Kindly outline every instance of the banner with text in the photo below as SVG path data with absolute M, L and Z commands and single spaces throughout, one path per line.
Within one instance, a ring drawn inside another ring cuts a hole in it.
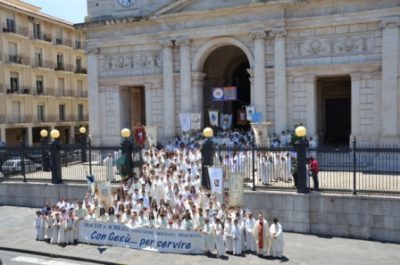
M 128 247 L 134 249 L 139 249 L 151 251 L 176 253 L 185 254 L 203 254 L 203 238 L 200 232 L 169 229 L 131 228 L 123 224 L 114 224 L 98 222 L 94 223 L 84 221 L 79 223 L 79 242 L 100 245 L 107 245 L 124 247 Z

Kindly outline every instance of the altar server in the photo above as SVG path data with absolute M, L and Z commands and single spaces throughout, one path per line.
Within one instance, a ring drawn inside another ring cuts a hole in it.
M 235 218 L 233 227 L 231 231 L 231 234 L 233 242 L 233 255 L 240 256 L 242 255 L 242 244 L 241 229 L 239 225 L 239 220 Z
M 219 218 L 215 218 L 215 222 L 213 226 L 213 231 L 214 229 L 216 247 L 217 253 L 217 257 L 219 257 L 225 254 L 224 242 L 223 238 L 224 234 L 223 227 L 221 223 Z
M 276 257 L 281 258 L 283 254 L 284 242 L 282 227 L 277 218 L 273 218 L 273 223 L 271 226 L 269 230 L 270 234 L 270 254 L 274 257 Z

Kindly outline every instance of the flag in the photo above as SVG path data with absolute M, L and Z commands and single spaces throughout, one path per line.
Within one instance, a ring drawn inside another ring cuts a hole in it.
M 218 127 L 218 110 L 209 110 L 209 115 L 210 125 L 213 126 Z
M 146 133 L 147 137 L 148 145 L 151 146 L 155 146 L 157 143 L 157 126 L 145 126 Z
M 251 119 L 253 123 L 261 123 L 263 121 L 262 118 L 262 113 L 260 112 L 254 112 L 252 113 L 252 117 Z
M 224 87 L 224 101 L 233 101 L 237 100 L 237 87 Z
M 182 132 L 186 132 L 190 131 L 191 127 L 191 114 L 189 113 L 181 113 L 180 115 L 179 113 L 181 128 Z
M 208 173 L 210 181 L 210 185 L 212 193 L 216 193 L 221 194 L 223 193 L 223 168 L 221 167 L 208 167 Z
M 270 123 L 268 122 L 264 122 L 262 123 L 251 123 L 252 129 L 255 137 L 255 141 L 257 146 L 269 147 L 270 145 L 270 141 L 268 135 L 268 127 Z
M 222 114 L 221 117 L 220 125 L 223 130 L 226 130 L 231 128 L 232 122 L 232 115 L 230 114 Z
M 212 101 L 224 101 L 224 89 L 220 87 L 217 87 L 212 89 Z
M 255 111 L 255 107 L 249 106 L 247 106 L 246 109 L 246 116 L 248 121 L 252 121 L 252 115 Z
M 201 129 L 201 114 L 199 113 L 192 113 L 191 116 L 191 130 L 193 130 L 197 131 Z

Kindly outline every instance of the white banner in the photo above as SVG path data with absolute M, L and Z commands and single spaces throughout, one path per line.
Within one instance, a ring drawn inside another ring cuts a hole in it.
M 220 125 L 223 130 L 226 130 L 231 128 L 232 124 L 232 115 L 230 114 L 222 114 L 221 116 L 221 120 Z
M 230 172 L 229 175 L 229 206 L 242 206 L 244 205 L 243 196 L 244 195 L 243 191 L 244 173 L 238 172 Z
M 96 182 L 96 183 L 99 193 L 98 192 L 99 202 L 103 201 L 108 205 L 106 206 L 111 206 L 112 204 L 111 188 L 111 184 L 109 181 L 106 181 L 102 182 Z
M 191 114 L 189 113 L 181 113 L 180 115 L 179 113 L 181 128 L 182 132 L 186 132 L 190 131 L 191 127 Z M 165 122 L 167 122 L 166 120 Z
M 252 129 L 255 137 L 255 141 L 257 146 L 262 146 L 269 147 L 270 145 L 270 141 L 268 135 L 268 126 L 271 124 L 268 122 L 265 122 L 261 123 L 251 123 Z
M 201 129 L 201 114 L 199 113 L 192 113 L 191 116 L 191 130 L 193 130 L 197 131 Z
M 208 172 L 210 181 L 210 185 L 212 193 L 216 193 L 221 194 L 223 193 L 223 168 L 221 167 L 208 167 Z
M 114 223 L 116 224 L 97 222 L 93 223 L 86 221 L 82 221 L 79 225 L 79 234 L 78 241 L 80 242 L 99 245 L 107 245 L 124 247 L 153 251 L 174 253 L 187 254 L 204 254 L 203 243 L 203 237 L 201 232 L 168 229 L 131 228 L 123 224 Z
M 151 146 L 155 146 L 157 143 L 157 126 L 145 126 L 146 133 L 147 137 L 148 145 Z
M 246 116 L 248 121 L 252 121 L 252 115 L 255 111 L 255 107 L 249 106 L 247 106 L 246 109 Z
M 218 127 L 218 110 L 209 110 L 209 115 L 210 125 L 213 126 Z

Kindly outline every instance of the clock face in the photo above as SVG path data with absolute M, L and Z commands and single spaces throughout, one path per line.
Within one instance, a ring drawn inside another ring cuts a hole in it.
M 134 4 L 135 0 L 118 0 L 118 3 L 123 6 L 126 7 L 130 6 Z

